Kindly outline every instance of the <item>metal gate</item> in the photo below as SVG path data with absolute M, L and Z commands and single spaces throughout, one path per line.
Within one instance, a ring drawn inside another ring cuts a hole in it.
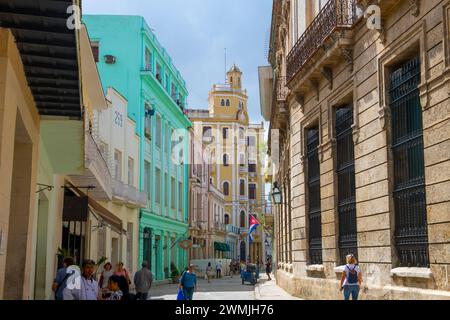
M 312 264 L 322 264 L 322 240 L 320 190 L 320 165 L 318 153 L 319 139 L 319 130 L 315 128 L 307 130 L 307 159 L 308 181 L 308 202 L 309 224 L 309 240 L 310 262 Z
M 418 86 L 420 82 L 420 57 L 415 57 L 394 69 L 390 77 L 390 98 L 393 164 L 394 174 L 394 186 L 393 195 L 395 207 L 395 235 L 396 245 L 400 266 L 411 267 L 428 267 L 429 263 L 428 254 L 428 244 L 426 210 L 426 204 L 423 136 L 422 113 Z
M 336 130 L 337 152 L 337 169 L 338 191 L 338 205 L 339 227 L 339 248 L 340 264 L 346 264 L 346 255 L 351 254 L 357 255 L 357 232 L 356 209 L 355 184 L 354 146 L 352 132 L 353 114 L 351 105 L 336 110 Z

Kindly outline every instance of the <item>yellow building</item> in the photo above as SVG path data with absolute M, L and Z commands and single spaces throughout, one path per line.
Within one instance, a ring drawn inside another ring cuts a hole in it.
M 218 246 L 227 250 L 225 257 L 245 260 L 249 258 L 253 261 L 264 260 L 262 246 L 265 241 L 261 226 L 254 234 L 254 241 L 249 243 L 248 234 L 250 215 L 261 217 L 264 205 L 264 181 L 263 176 L 264 164 L 263 137 L 264 129 L 263 124 L 250 124 L 247 109 L 247 91 L 242 88 L 242 72 L 234 65 L 227 73 L 227 84 L 215 84 L 209 94 L 208 110 L 189 110 L 189 116 L 194 126 L 195 136 L 202 136 L 203 142 L 209 145 L 212 154 L 210 180 L 210 184 L 222 192 L 225 199 L 225 209 L 222 217 L 219 213 L 214 216 L 214 224 L 223 223 L 226 231 L 225 241 L 229 246 Z

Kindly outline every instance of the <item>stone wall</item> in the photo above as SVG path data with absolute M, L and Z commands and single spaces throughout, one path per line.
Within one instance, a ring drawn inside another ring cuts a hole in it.
M 449 50 L 450 24 L 450 1 L 429 0 L 421 1 L 419 15 L 413 15 L 409 1 L 401 1 L 395 9 L 385 16 L 385 42 L 377 30 L 367 30 L 364 18 L 357 24 L 354 31 L 353 66 L 343 61 L 333 64 L 333 88 L 323 77 L 319 82 L 319 94 L 309 89 L 301 106 L 291 93 L 290 99 L 292 220 L 293 254 L 294 269 L 292 274 L 279 269 L 277 276 L 280 285 L 292 294 L 302 297 L 316 299 L 341 298 L 335 268 L 338 264 L 337 191 L 333 117 L 334 107 L 349 103 L 353 104 L 354 124 L 356 197 L 357 207 L 358 254 L 364 280 L 369 289 L 361 296 L 366 299 L 408 299 L 449 298 L 450 260 L 450 58 Z M 431 273 L 425 276 L 419 273 L 390 272 L 398 266 L 394 245 L 394 219 L 392 193 L 392 171 L 389 140 L 390 130 L 387 95 L 388 69 L 412 53 L 420 53 L 422 63 L 420 92 L 423 113 L 425 172 L 430 268 Z M 321 141 L 319 151 L 321 178 L 321 196 L 323 268 L 308 268 L 308 233 L 307 200 L 304 165 L 305 147 L 305 129 L 315 124 L 319 124 Z

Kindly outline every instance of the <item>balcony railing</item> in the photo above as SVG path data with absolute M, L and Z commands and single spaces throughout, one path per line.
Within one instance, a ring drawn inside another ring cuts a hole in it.
M 226 229 L 226 225 L 220 222 L 216 221 L 214 223 L 214 229 L 218 231 L 227 231 Z
M 324 41 L 336 31 L 349 29 L 353 26 L 357 19 L 356 8 L 356 0 L 330 0 L 326 5 L 319 13 L 303 34 L 289 53 L 287 57 L 287 82 L 290 82 L 297 73 L 302 69 L 305 64 L 316 52 L 324 43 Z
M 240 234 L 240 228 L 237 227 L 233 225 L 229 224 L 227 225 L 226 226 L 226 231 L 229 233 Z
M 116 199 L 114 200 L 124 204 L 129 204 L 130 206 L 141 207 L 143 208 L 147 206 L 147 193 L 140 191 L 136 188 L 114 179 L 113 182 L 113 197 Z

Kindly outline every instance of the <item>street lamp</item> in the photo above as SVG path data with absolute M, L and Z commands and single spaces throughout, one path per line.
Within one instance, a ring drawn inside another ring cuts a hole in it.
M 278 187 L 277 182 L 274 182 L 274 186 L 272 190 L 272 197 L 275 204 L 282 204 L 282 194 L 279 188 Z

